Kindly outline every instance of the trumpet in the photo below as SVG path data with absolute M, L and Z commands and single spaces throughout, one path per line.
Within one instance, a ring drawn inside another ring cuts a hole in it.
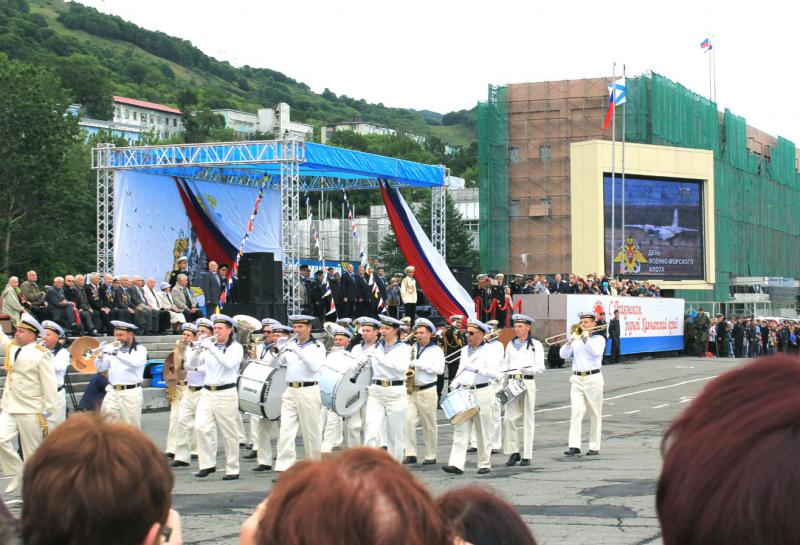
M 293 334 L 287 338 L 286 342 L 279 347 L 274 345 L 271 347 L 269 351 L 272 356 L 276 358 L 282 354 L 287 348 L 289 343 L 297 339 L 299 335 Z
M 187 341 L 187 348 L 193 351 L 197 351 L 207 349 L 209 344 L 215 344 L 217 340 L 217 336 L 210 336 L 212 337 L 207 337 L 194 341 Z
M 110 344 L 110 346 L 117 350 L 122 347 L 122 343 L 119 341 L 115 341 L 111 343 L 105 341 L 97 347 L 93 349 L 88 348 L 84 350 L 82 354 L 83 358 L 88 359 L 98 355 Z
M 570 332 L 561 334 L 546 338 L 545 343 L 549 346 L 561 344 L 571 340 L 579 340 L 583 335 L 585 333 L 591 334 L 597 332 L 602 331 L 607 329 L 607 325 L 601 325 L 586 329 L 582 328 L 579 324 L 574 324 L 571 328 Z
M 401 342 L 406 344 L 413 345 L 416 341 L 415 336 L 415 332 L 413 331 L 404 336 L 401 340 Z

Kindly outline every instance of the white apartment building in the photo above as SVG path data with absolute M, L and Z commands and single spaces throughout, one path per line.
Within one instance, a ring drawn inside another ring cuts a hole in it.
M 398 134 L 395 130 L 376 123 L 356 121 L 350 122 L 342 122 L 322 125 L 321 130 L 321 141 L 324 145 L 331 138 L 334 132 L 349 130 L 364 135 L 394 135 Z
M 275 138 L 284 137 L 293 137 L 303 140 L 309 140 L 313 134 L 313 127 L 308 124 L 291 121 L 290 105 L 280 102 L 275 108 L 261 108 L 255 113 L 246 112 L 230 109 L 216 109 L 212 111 L 225 119 L 225 127 L 232 129 L 242 138 L 247 138 L 256 133 L 272 133 Z
M 138 127 L 144 132 L 152 132 L 161 138 L 169 138 L 184 131 L 182 120 L 182 112 L 178 109 L 164 105 L 141 100 L 118 96 L 113 96 L 114 113 L 113 122 Z

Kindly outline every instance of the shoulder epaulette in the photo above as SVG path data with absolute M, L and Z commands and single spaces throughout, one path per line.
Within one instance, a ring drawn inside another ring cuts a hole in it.
M 49 352 L 49 349 L 37 343 L 35 344 L 35 348 L 41 351 L 46 353 Z

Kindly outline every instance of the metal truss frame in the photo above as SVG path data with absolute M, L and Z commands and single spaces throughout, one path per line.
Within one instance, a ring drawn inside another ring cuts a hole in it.
M 300 166 L 305 160 L 305 147 L 302 141 L 291 138 L 271 141 L 211 143 L 153 146 L 142 146 L 118 148 L 111 144 L 102 144 L 92 150 L 92 168 L 97 171 L 97 270 L 101 273 L 113 273 L 114 229 L 114 172 L 118 170 L 132 170 L 166 176 L 202 181 L 258 187 L 266 174 L 274 174 L 268 176 L 267 189 L 280 191 L 281 207 L 281 233 L 283 276 L 282 293 L 289 315 L 300 312 L 302 303 L 299 299 L 299 268 L 300 192 L 314 191 L 379 189 L 381 180 L 374 178 L 351 179 L 332 176 L 302 176 Z M 444 258 L 446 239 L 446 193 L 444 185 L 432 188 L 432 243 Z M 401 187 L 407 184 L 390 182 Z

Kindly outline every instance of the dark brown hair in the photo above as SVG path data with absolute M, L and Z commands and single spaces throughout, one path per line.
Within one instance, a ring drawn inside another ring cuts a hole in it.
M 449 521 L 452 534 L 474 545 L 536 545 L 536 541 L 527 525 L 512 505 L 488 489 L 477 486 L 467 486 L 449 491 L 439 498 L 436 502 L 445 520 Z
M 800 501 L 800 472 L 797 462 L 800 445 L 800 364 L 799 358 L 780 355 L 763 359 L 725 373 L 708 384 L 697 399 L 670 426 L 662 442 L 663 466 L 657 489 L 656 503 L 665 545 L 794 545 L 800 542 L 800 519 L 796 510 Z
M 163 455 L 146 435 L 132 426 L 106 421 L 97 413 L 85 413 L 68 419 L 51 433 L 25 465 L 22 492 L 23 505 L 21 519 L 22 534 L 25 545 L 84 545 L 90 543 L 102 543 L 106 545 L 137 545 L 142 543 L 154 523 L 165 524 L 169 512 L 174 478 Z
M 426 488 L 404 468 L 382 450 L 362 447 L 347 450 L 337 457 L 316 462 L 304 461 L 297 464 L 280 477 L 269 497 L 264 516 L 260 519 L 257 541 L 259 545 L 381 545 L 448 545 L 449 536 L 432 498 Z

